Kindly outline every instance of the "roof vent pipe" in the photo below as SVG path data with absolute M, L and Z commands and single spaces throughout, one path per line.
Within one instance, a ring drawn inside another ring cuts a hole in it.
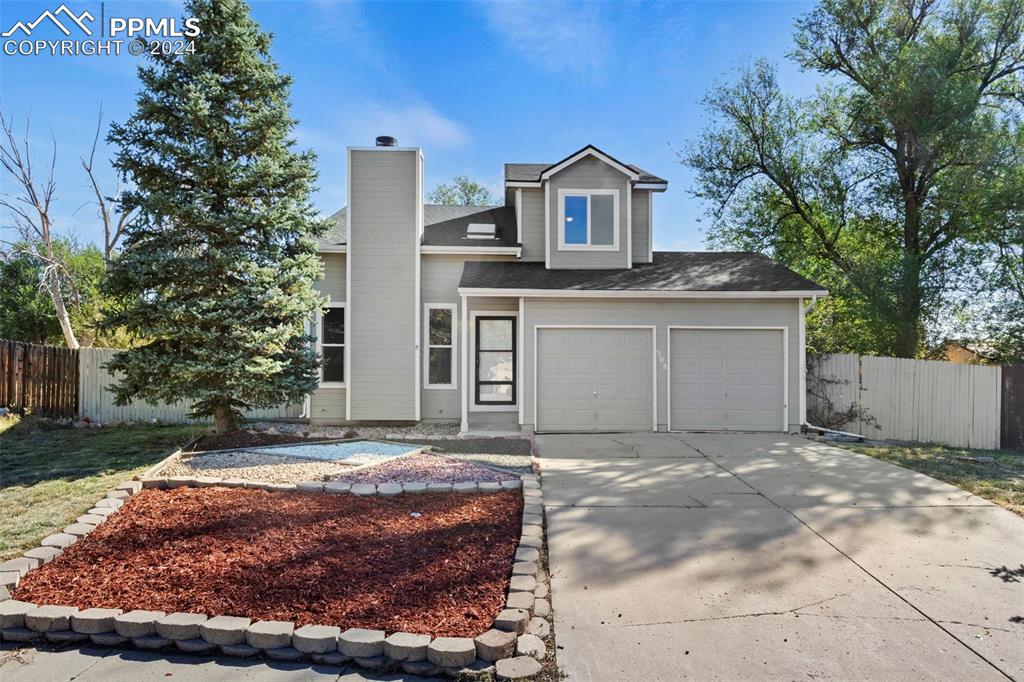
M 376 147 L 395 147 L 397 144 L 397 139 L 391 136 L 376 136 Z

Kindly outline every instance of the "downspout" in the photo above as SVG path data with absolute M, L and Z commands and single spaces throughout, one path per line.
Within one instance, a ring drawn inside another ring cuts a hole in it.
M 799 413 L 800 423 L 802 427 L 807 427 L 806 405 L 807 399 L 806 376 L 807 371 L 806 358 L 806 323 L 805 319 L 806 315 L 817 303 L 817 296 L 814 294 L 808 304 L 804 305 L 802 298 L 798 302 L 800 307 L 799 322 L 799 375 L 800 379 L 799 384 Z

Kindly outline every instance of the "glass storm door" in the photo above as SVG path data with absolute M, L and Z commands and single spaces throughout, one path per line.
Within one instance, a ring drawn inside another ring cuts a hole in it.
M 480 316 L 476 318 L 475 401 L 476 405 L 516 405 L 516 317 L 508 317 Z

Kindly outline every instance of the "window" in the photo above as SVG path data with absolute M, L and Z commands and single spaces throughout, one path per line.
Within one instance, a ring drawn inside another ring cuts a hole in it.
M 490 317 L 478 316 L 476 320 L 475 338 L 476 342 L 476 404 L 481 405 L 516 405 L 516 389 L 515 385 L 516 367 L 516 317 Z
M 343 305 L 333 305 L 321 312 L 320 327 L 320 351 L 322 359 L 321 368 L 321 384 L 344 385 L 345 377 L 345 309 Z
M 618 250 L 619 200 L 619 190 L 583 190 L 561 189 L 559 193 L 560 216 L 559 223 L 559 250 Z
M 456 306 L 452 304 L 426 304 L 425 309 L 425 331 L 426 337 L 424 362 L 426 377 L 425 388 L 455 388 L 455 361 L 454 350 Z

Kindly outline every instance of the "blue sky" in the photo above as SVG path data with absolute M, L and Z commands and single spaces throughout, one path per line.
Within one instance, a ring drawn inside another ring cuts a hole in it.
M 568 3 L 551 0 L 540 2 L 254 2 L 253 15 L 274 36 L 273 57 L 294 79 L 292 99 L 299 146 L 318 152 L 320 177 L 315 205 L 328 214 L 345 204 L 345 146 L 371 144 L 375 134 L 390 134 L 424 149 L 426 190 L 456 174 L 470 175 L 500 194 L 504 162 L 553 162 L 588 143 L 670 180 L 669 190 L 655 200 L 655 245 L 660 250 L 703 249 L 702 205 L 689 194 L 692 177 L 672 152 L 693 139 L 707 122 L 699 101 L 708 88 L 747 58 L 765 57 L 780 66 L 782 87 L 794 94 L 810 93 L 818 80 L 787 63 L 794 19 L 813 7 L 808 2 Z M 85 240 L 98 240 L 100 232 L 78 157 L 87 154 L 101 105 L 108 122 L 130 116 L 138 86 L 135 70 L 139 57 L 0 56 L 0 98 L 4 112 L 20 125 L 31 115 L 35 145 L 46 156 L 51 129 L 57 143 L 58 227 Z M 104 3 L 106 16 L 181 16 L 182 3 L 153 1 Z M 0 9 L 2 31 L 61 3 L 3 0 Z M 99 15 L 99 2 L 67 0 L 71 10 Z M 109 168 L 103 172 L 108 193 L 117 183 Z M 114 151 L 106 147 L 99 152 L 108 159 Z

